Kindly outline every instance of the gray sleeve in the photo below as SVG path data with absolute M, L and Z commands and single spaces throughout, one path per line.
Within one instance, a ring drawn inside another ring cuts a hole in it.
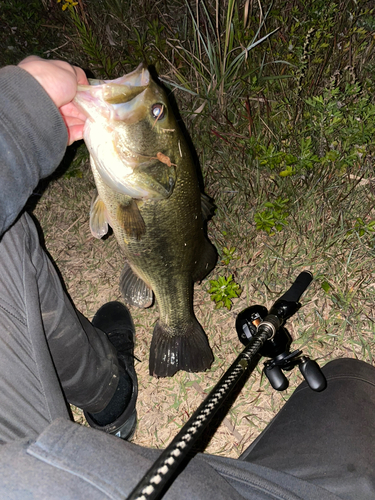
M 65 152 L 68 139 L 67 129 L 59 111 L 42 86 L 27 71 L 15 66 L 8 66 L 0 69 L 0 236 L 13 223 L 41 178 L 47 177 L 55 170 L 61 161 Z
M 34 442 L 15 441 L 0 445 L 0 498 L 11 500 L 55 500 L 59 499 L 70 500 L 122 500 L 126 498 L 159 455 L 161 450 L 143 448 L 103 432 L 77 424 L 62 418 L 53 421 Z M 293 476 L 235 459 L 199 454 L 180 470 L 182 471 L 163 496 L 164 500 L 338 500 L 338 496 L 325 489 Z

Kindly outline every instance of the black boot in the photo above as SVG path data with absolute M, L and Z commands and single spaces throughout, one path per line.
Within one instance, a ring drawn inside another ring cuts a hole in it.
M 135 332 L 134 325 L 128 310 L 121 302 L 109 302 L 101 307 L 95 315 L 92 321 L 93 325 L 107 334 L 108 338 L 116 349 L 119 362 L 120 374 L 119 383 L 115 393 L 108 405 L 100 412 L 95 414 L 86 412 L 84 414 L 90 426 L 115 435 L 123 439 L 130 439 L 134 433 L 136 426 L 137 415 L 135 406 L 138 392 L 138 385 L 136 373 L 134 367 L 134 338 Z

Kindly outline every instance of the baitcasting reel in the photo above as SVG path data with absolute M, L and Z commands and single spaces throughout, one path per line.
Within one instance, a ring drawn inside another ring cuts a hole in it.
M 240 341 L 246 346 L 252 338 L 256 335 L 259 325 L 263 325 L 270 317 L 275 316 L 282 320 L 281 324 L 270 338 L 264 343 L 259 352 L 263 357 L 272 358 L 264 363 L 264 372 L 273 388 L 279 391 L 283 391 L 288 387 L 289 383 L 282 370 L 289 371 L 297 365 L 310 388 L 318 392 L 324 390 L 326 386 L 326 380 L 318 364 L 307 356 L 302 355 L 301 349 L 290 352 L 292 337 L 284 325 L 285 321 L 295 314 L 302 307 L 298 300 L 312 279 L 312 275 L 305 271 L 298 278 L 291 289 L 276 301 L 269 312 L 264 306 L 256 305 L 247 308 L 238 315 L 236 321 L 236 329 Z

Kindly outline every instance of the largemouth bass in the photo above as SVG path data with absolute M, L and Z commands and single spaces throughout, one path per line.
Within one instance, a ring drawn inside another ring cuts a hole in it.
M 90 216 L 90 226 L 93 236 L 100 238 L 106 234 L 110 225 L 127 260 L 120 281 L 120 287 L 125 301 L 132 306 L 147 307 L 153 303 L 153 293 L 161 315 L 154 328 L 150 351 L 149 366 L 150 374 L 158 377 L 171 376 L 179 370 L 196 372 L 208 369 L 213 361 L 213 355 L 205 333 L 195 317 L 193 309 L 193 284 L 206 276 L 215 266 L 217 256 L 215 248 L 205 237 L 203 225 L 212 207 L 200 191 L 196 169 L 186 141 L 177 123 L 164 90 L 151 78 L 148 70 L 142 65 L 131 73 L 113 81 L 92 81 L 90 86 L 79 87 L 75 101 L 88 117 L 84 131 L 84 139 L 90 153 L 90 161 L 98 193 L 92 204 Z

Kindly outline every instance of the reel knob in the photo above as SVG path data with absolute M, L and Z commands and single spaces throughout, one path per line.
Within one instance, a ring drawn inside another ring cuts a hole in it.
M 268 366 L 265 364 L 264 372 L 271 385 L 275 390 L 280 391 L 286 390 L 289 385 L 289 382 L 279 366 Z
M 298 365 L 301 372 L 310 388 L 318 392 L 322 391 L 327 387 L 327 382 L 325 377 L 316 361 L 310 359 L 310 358 L 303 356 L 300 360 L 299 365 Z

